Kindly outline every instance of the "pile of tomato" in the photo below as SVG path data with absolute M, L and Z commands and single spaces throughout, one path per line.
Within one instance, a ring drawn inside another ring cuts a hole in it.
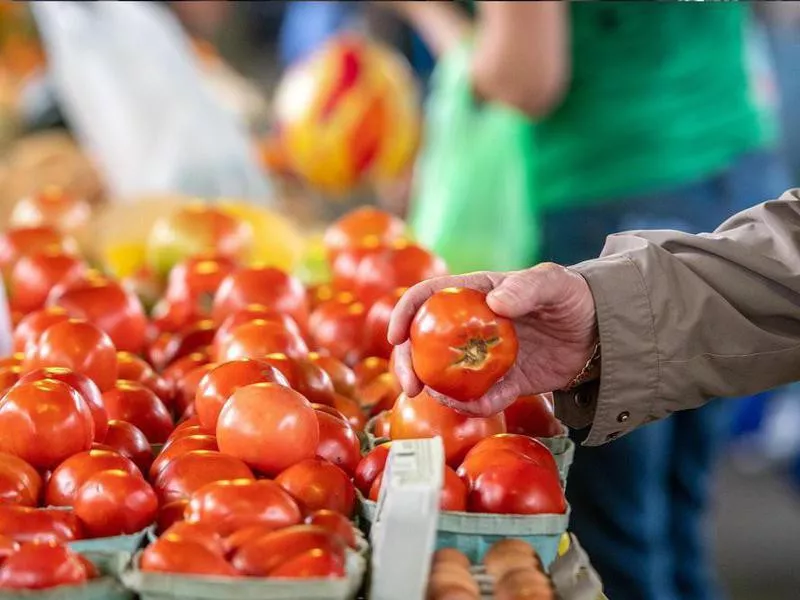
M 78 578 L 77 560 L 64 544 L 80 539 L 135 534 L 154 524 L 160 536 L 141 556 L 140 569 L 172 573 L 295 578 L 344 576 L 347 549 L 357 545 L 352 522 L 359 488 L 365 497 L 376 497 L 387 452 L 384 444 L 362 459 L 360 437 L 369 418 L 377 419 L 375 435 L 399 439 L 442 435 L 446 453 L 444 509 L 486 512 L 564 512 L 563 496 L 551 454 L 530 436 L 560 435 L 561 428 L 544 396 L 522 398 L 503 414 L 485 418 L 466 417 L 437 403 L 425 393 L 411 399 L 402 394 L 390 365 L 392 349 L 386 339 L 389 315 L 406 287 L 447 272 L 441 258 L 408 240 L 403 222 L 376 209 L 359 209 L 332 224 L 324 237 L 333 281 L 307 288 L 296 277 L 273 267 L 241 263 L 224 232 L 205 241 L 197 255 L 176 258 L 162 281 L 154 271 L 147 292 L 160 291 L 150 314 L 132 286 L 90 267 L 64 232 L 47 225 L 7 230 L 0 238 L 0 263 L 14 320 L 13 353 L 0 361 L 0 550 L 7 566 L 16 552 L 44 552 L 63 557 L 64 570 Z M 0 588 L 25 580 L 33 587 L 51 585 L 35 574 L 7 578 L 0 564 Z M 213 221 L 216 209 L 209 206 L 186 215 Z

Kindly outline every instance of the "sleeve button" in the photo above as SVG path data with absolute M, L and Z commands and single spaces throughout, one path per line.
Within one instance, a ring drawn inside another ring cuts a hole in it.
M 622 411 L 617 417 L 617 421 L 620 423 L 624 423 L 628 421 L 630 417 L 630 413 L 627 411 Z
M 587 394 L 582 391 L 576 391 L 573 395 L 573 399 L 576 406 L 580 408 L 587 408 L 591 403 L 591 402 Z

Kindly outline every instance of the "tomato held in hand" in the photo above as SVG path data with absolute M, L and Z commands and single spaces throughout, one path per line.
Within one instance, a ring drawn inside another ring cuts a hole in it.
M 331 379 L 335 392 L 349 398 L 354 394 L 356 385 L 356 380 L 354 371 L 340 360 L 329 355 L 313 352 L 308 355 L 308 360 L 321 368 L 328 374 Z
M 60 307 L 46 307 L 46 308 L 32 312 L 25 316 L 16 327 L 13 334 L 13 351 L 22 353 L 26 352 L 29 343 L 38 341 L 43 332 L 52 325 L 59 322 L 69 320 L 69 315 L 66 310 Z
M 25 313 L 41 309 L 45 306 L 50 290 L 65 277 L 76 277 L 83 273 L 86 268 L 85 263 L 78 258 L 62 251 L 57 248 L 53 248 L 38 253 L 25 256 L 18 261 L 12 270 L 9 283 L 9 302 L 15 309 Z
M 41 476 L 32 466 L 22 459 L 12 454 L 0 453 L 0 504 L 5 505 L 7 504 L 34 507 L 38 504 L 43 484 Z
M 38 509 L 28 507 L 9 505 L 0 505 L 0 532 L 18 542 L 49 541 L 64 543 L 80 539 L 82 534 L 80 523 L 71 511 Z
M 218 451 L 218 448 L 215 436 L 210 435 L 196 434 L 183 437 L 172 438 L 166 443 L 159 454 L 152 463 L 149 472 L 150 481 L 154 481 L 160 473 L 169 463 L 177 457 L 188 452 L 196 450 L 203 450 Z
M 481 396 L 509 371 L 516 360 L 518 344 L 513 324 L 510 320 L 495 315 L 487 305 L 485 293 L 465 288 L 449 288 L 435 293 L 421 306 L 413 320 L 410 332 L 412 364 L 415 372 L 421 381 L 436 391 L 459 401 L 468 402 Z
M 95 326 L 85 321 L 72 319 L 53 324 L 43 332 L 38 342 L 26 356 L 23 368 L 25 372 L 44 367 L 64 367 L 85 375 L 94 381 L 102 392 L 112 388 L 117 378 L 117 363 L 116 350 L 110 338 Z
M 97 473 L 108 470 L 119 470 L 134 476 L 142 477 L 141 471 L 130 459 L 112 451 L 98 450 L 91 450 L 73 455 L 60 464 L 53 472 L 48 480 L 45 492 L 45 504 L 51 506 L 73 506 L 78 489 L 92 476 Z
M 224 342 L 220 343 L 215 359 L 219 362 L 226 362 L 246 358 L 260 359 L 270 354 L 281 353 L 297 358 L 306 356 L 308 352 L 308 347 L 301 337 L 286 330 L 283 326 L 276 322 L 256 319 L 235 328 Z
M 511 433 L 527 435 L 533 437 L 554 437 L 564 434 L 564 428 L 554 414 L 554 410 L 550 399 L 542 394 L 538 394 L 520 397 L 504 410 L 505 414 L 508 432 Z
M 51 469 L 73 454 L 90 449 L 94 435 L 94 425 L 91 412 L 82 397 L 71 387 L 60 381 L 47 379 L 17 385 L 10 389 L 0 403 L 0 451 L 18 456 L 34 467 L 40 469 Z
M 301 523 L 302 517 L 300 510 L 294 499 L 276 482 L 267 480 L 254 481 L 245 479 L 213 482 L 202 487 L 193 494 L 185 512 L 185 519 L 189 522 L 204 522 L 213 523 L 215 527 L 222 535 L 227 536 L 242 528 L 256 524 L 269 526 L 274 530 Z
M 502 413 L 488 417 L 469 417 L 443 405 L 424 391 L 412 399 L 401 393 L 391 414 L 390 429 L 392 439 L 414 439 L 441 436 L 444 444 L 446 464 L 456 467 L 471 448 L 481 440 L 492 435 L 505 432 L 505 421 Z
M 142 554 L 139 567 L 143 572 L 160 572 L 173 574 L 194 575 L 210 575 L 234 577 L 238 575 L 238 571 L 228 563 L 223 556 L 212 551 L 199 541 L 175 537 L 162 537 L 145 549 Z
M 333 356 L 349 365 L 355 364 L 362 356 L 364 344 L 364 333 L 366 313 L 363 303 L 358 302 L 350 293 L 342 293 L 319 305 L 310 315 L 308 326 L 311 337 L 315 346 L 325 350 Z
M 365 324 L 366 351 L 368 355 L 389 359 L 392 353 L 393 347 L 388 341 L 387 336 L 390 317 L 395 306 L 407 288 L 402 287 L 383 295 L 374 302 L 367 314 Z
M 358 437 L 353 429 L 347 421 L 322 411 L 316 410 L 319 426 L 319 441 L 316 451 L 317 456 L 343 469 L 347 474 L 352 476 L 358 464 L 360 457 L 360 443 Z
M 235 457 L 212 451 L 194 450 L 181 455 L 168 463 L 153 482 L 154 488 L 162 504 L 190 498 L 192 494 L 207 484 L 217 481 L 243 479 L 255 480 L 253 473 L 244 462 Z
M 551 469 L 546 468 L 522 457 L 516 459 L 492 464 L 488 466 L 473 479 L 468 499 L 468 508 L 470 512 L 505 514 L 563 514 L 566 510 L 566 503 L 558 474 Z
M 352 521 L 340 513 L 332 510 L 322 509 L 311 513 L 306 517 L 305 522 L 307 524 L 321 527 L 340 537 L 344 543 L 350 547 L 355 549 L 357 545 L 356 529 Z
M 281 473 L 274 481 L 280 485 L 295 498 L 302 508 L 308 511 L 327 509 L 339 512 L 346 516 L 351 516 L 355 507 L 355 489 L 348 475 L 340 468 L 322 459 L 315 458 L 298 462 Z
M 119 470 L 107 470 L 95 474 L 88 478 L 78 490 L 75 498 L 74 507 L 75 513 L 80 519 L 90 537 L 109 537 L 136 533 L 153 523 L 156 519 L 158 508 L 158 500 L 152 487 L 139 475 L 135 475 Z
M 364 497 L 368 497 L 373 484 L 378 477 L 383 471 L 388 459 L 391 442 L 387 442 L 374 447 L 368 454 L 362 458 L 357 467 L 354 474 L 354 484 Z
M 88 578 L 86 569 L 78 554 L 74 553 L 65 546 L 50 542 L 29 542 L 21 545 L 19 549 L 5 560 L 0 567 L 0 589 L 21 589 L 40 590 L 65 585 L 75 585 L 85 582 Z
M 288 387 L 289 383 L 283 374 L 279 370 L 267 363 L 253 359 L 241 359 L 221 364 L 205 374 L 198 386 L 195 398 L 195 406 L 200 423 L 210 429 L 215 429 L 219 415 L 225 403 L 235 390 L 243 386 L 258 383 L 276 383 Z
M 249 465 L 265 474 L 273 476 L 304 459 L 314 457 L 319 441 L 319 427 L 316 414 L 310 404 L 301 394 L 284 386 L 270 383 L 260 383 L 242 387 L 236 390 L 226 403 L 220 414 L 216 430 L 218 444 L 221 452 L 241 459 Z
M 153 456 L 150 444 L 145 435 L 136 427 L 128 422 L 116 420 L 110 420 L 108 424 L 108 431 L 104 441 L 105 445 L 133 461 L 142 473 L 147 473 L 153 460 Z

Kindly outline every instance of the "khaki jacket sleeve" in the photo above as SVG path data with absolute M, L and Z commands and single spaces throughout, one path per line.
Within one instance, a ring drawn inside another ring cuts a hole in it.
M 609 236 L 601 257 L 573 267 L 589 282 L 596 304 L 602 354 L 600 379 L 571 393 L 556 393 L 556 413 L 571 427 L 593 426 L 584 444 L 596 446 L 679 410 L 695 408 L 716 397 L 732 397 L 754 393 L 800 379 L 800 190 L 791 190 L 775 201 L 770 201 L 736 215 L 711 234 L 690 235 L 672 231 L 640 231 Z

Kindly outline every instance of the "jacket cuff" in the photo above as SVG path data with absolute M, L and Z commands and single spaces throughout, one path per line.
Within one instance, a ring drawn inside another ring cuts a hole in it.
M 645 281 L 636 264 L 625 255 L 617 254 L 575 265 L 572 269 L 583 276 L 589 284 L 595 301 L 601 349 L 601 372 L 599 381 L 591 382 L 569 392 L 555 393 L 557 415 L 571 427 L 584 427 L 591 423 L 592 427 L 583 445 L 592 446 L 599 445 L 617 438 L 640 426 L 655 420 L 652 408 L 657 399 L 659 384 L 659 364 L 653 315 Z

